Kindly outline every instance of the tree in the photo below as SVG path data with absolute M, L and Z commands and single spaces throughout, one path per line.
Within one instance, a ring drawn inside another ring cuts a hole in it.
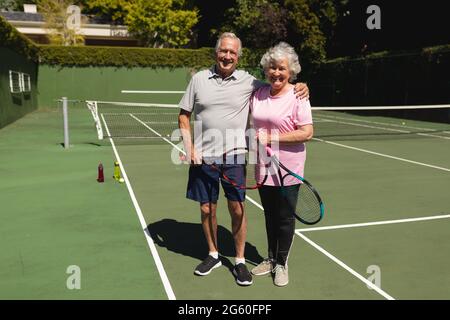
M 85 12 L 99 15 L 114 23 L 127 25 L 128 31 L 141 41 L 143 45 L 155 47 L 178 47 L 186 45 L 191 40 L 193 35 L 192 28 L 198 21 L 199 17 L 198 10 L 193 7 L 191 1 L 178 0 L 84 0 L 86 5 Z
M 287 31 L 285 19 L 286 11 L 277 3 L 272 3 L 267 0 L 237 0 L 236 6 L 227 10 L 227 21 L 221 29 L 220 27 L 220 32 L 229 31 L 233 31 L 239 36 L 246 46 L 254 48 L 266 48 L 275 43 L 285 39 L 287 35 Z
M 37 0 L 38 10 L 43 16 L 45 21 L 45 27 L 48 32 L 48 36 L 51 43 L 65 46 L 74 45 L 84 45 L 84 38 L 80 31 L 81 18 L 77 21 L 73 22 L 74 13 L 68 7 L 72 5 L 73 1 L 69 0 Z
M 184 0 L 154 0 L 150 1 L 144 0 L 133 0 L 126 5 L 127 14 L 124 19 L 125 24 L 128 26 L 128 30 L 139 39 L 147 46 L 158 47 L 180 47 L 189 43 L 193 35 L 192 28 L 198 21 L 199 18 L 197 9 L 189 10 L 184 10 Z
M 327 57 L 326 50 L 328 42 L 332 39 L 336 25 L 340 15 L 340 8 L 346 5 L 349 0 L 285 0 L 284 5 L 288 12 L 288 27 L 290 39 L 297 39 L 296 47 L 304 58 L 311 62 L 316 63 L 323 61 Z
M 227 11 L 227 21 L 221 31 L 231 30 L 238 34 L 246 46 L 257 48 L 266 48 L 282 40 L 287 42 L 294 46 L 302 58 L 310 62 L 320 62 L 326 58 L 327 41 L 332 37 L 340 13 L 339 9 L 349 0 L 280 0 L 276 1 L 262 0 L 237 0 L 235 6 Z
M 96 15 L 104 18 L 108 21 L 118 24 L 124 24 L 124 19 L 127 14 L 127 7 L 130 0 L 83 0 L 84 8 L 84 12 Z
M 325 50 L 326 38 L 321 28 L 320 20 L 317 14 L 312 9 L 309 3 L 315 0 L 285 0 L 285 6 L 289 13 L 288 14 L 289 28 L 290 38 L 297 39 L 296 43 L 294 44 L 301 53 L 302 57 L 312 62 L 318 62 L 323 60 L 326 56 Z

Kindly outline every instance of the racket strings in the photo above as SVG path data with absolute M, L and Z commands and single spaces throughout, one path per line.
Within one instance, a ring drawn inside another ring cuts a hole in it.
M 311 187 L 307 183 L 302 183 L 300 186 L 296 204 L 295 212 L 299 217 L 302 220 L 307 223 L 311 223 L 312 224 L 318 222 L 321 218 L 322 214 L 321 205 L 315 193 Z
M 256 165 L 247 162 L 245 168 L 245 178 L 246 176 L 245 182 L 245 186 L 246 188 L 250 188 L 257 185 L 256 170 Z
M 253 189 L 257 188 L 263 184 L 267 175 L 266 169 L 264 165 L 263 165 L 258 161 L 256 161 L 249 159 L 249 155 L 247 153 L 246 157 L 245 176 L 245 187 L 248 189 Z

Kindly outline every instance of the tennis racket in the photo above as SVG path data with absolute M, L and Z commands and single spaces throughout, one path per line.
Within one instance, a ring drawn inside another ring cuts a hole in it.
M 209 165 L 220 173 L 220 177 L 238 189 L 258 189 L 266 182 L 269 167 L 269 163 L 265 162 L 266 164 L 259 160 L 258 155 L 256 151 L 251 151 L 247 148 L 235 148 L 228 151 L 221 156 L 218 161 L 209 162 L 202 160 L 203 164 Z M 228 165 L 232 164 L 237 166 L 232 166 L 225 170 L 224 164 Z M 241 165 L 243 164 L 244 166 L 243 171 Z
M 266 151 L 271 158 L 277 169 L 282 191 L 286 183 L 289 179 L 289 185 L 299 185 L 298 193 L 295 201 L 289 201 L 293 199 L 288 199 L 288 202 L 291 207 L 292 213 L 296 218 L 296 219 L 305 224 L 310 225 L 316 224 L 323 218 L 324 212 L 324 206 L 320 196 L 316 189 L 312 185 L 312 184 L 299 175 L 293 172 L 280 162 L 269 147 L 266 147 Z M 287 174 L 282 175 L 281 170 L 282 168 Z

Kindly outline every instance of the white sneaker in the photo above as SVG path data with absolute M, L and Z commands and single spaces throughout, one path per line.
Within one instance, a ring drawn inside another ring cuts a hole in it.
M 273 267 L 273 264 L 271 260 L 267 258 L 268 259 L 265 259 L 259 264 L 251 270 L 252 274 L 257 275 L 264 275 L 268 274 L 272 271 Z
M 282 266 L 284 265 L 277 264 L 273 270 L 274 274 L 275 272 L 274 283 L 277 286 L 285 286 L 287 285 L 289 281 L 288 274 L 288 270 L 287 266 Z

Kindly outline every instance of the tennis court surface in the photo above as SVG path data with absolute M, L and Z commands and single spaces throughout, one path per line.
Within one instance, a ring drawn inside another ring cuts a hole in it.
M 171 143 L 169 128 L 176 127 L 176 107 L 159 110 L 157 119 L 129 105 L 103 111 L 100 102 L 97 110 L 80 103 L 69 106 L 70 149 L 62 149 L 62 120 L 60 111 L 35 111 L 0 131 L 1 164 L 2 182 L 0 186 L 3 220 L 1 226 L 0 295 L 1 299 L 192 299 L 199 300 L 222 299 L 365 299 L 372 300 L 395 299 L 450 299 L 450 293 L 450 185 L 450 124 L 406 119 L 384 113 L 314 110 L 315 139 L 307 144 L 306 176 L 319 190 L 325 205 L 325 217 L 319 224 L 311 227 L 297 223 L 295 240 L 289 258 L 289 286 L 281 288 L 275 287 L 271 276 L 255 277 L 251 287 L 238 287 L 231 272 L 234 256 L 230 217 L 222 192 L 218 207 L 218 242 L 224 265 L 205 277 L 194 276 L 193 270 L 205 256 L 207 249 L 202 230 L 198 205 L 185 198 L 188 167 L 171 162 L 172 153 L 179 154 Z M 249 268 L 267 255 L 264 219 L 257 192 L 249 192 L 246 204 L 248 227 L 246 257 Z M 120 184 L 112 178 L 113 162 L 120 161 L 125 184 Z M 71 266 L 80 267 L 79 289 L 70 288 Z M 97 167 L 100 162 L 105 166 L 105 183 L 97 183 Z M 103 140 L 98 140 L 99 128 L 94 126 L 95 111 L 102 126 Z

